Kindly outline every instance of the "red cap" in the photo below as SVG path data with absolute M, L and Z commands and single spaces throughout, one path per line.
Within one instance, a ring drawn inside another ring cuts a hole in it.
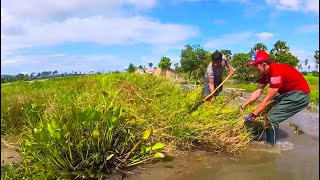
M 258 50 L 254 52 L 252 56 L 252 62 L 247 63 L 246 65 L 254 65 L 259 63 L 264 62 L 268 60 L 269 60 L 269 56 L 268 53 L 267 53 L 263 50 Z

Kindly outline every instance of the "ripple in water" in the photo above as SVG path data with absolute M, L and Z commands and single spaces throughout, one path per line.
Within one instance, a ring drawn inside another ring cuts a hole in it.
M 294 144 L 288 141 L 283 141 L 285 142 L 276 142 L 275 147 L 281 150 L 281 151 L 285 151 L 292 150 L 294 145 Z

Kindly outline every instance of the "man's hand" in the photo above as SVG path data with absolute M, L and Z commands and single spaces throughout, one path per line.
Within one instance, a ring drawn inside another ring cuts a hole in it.
M 234 74 L 234 70 L 231 68 L 229 71 L 229 75 L 233 75 Z
M 213 97 L 212 95 L 210 102 L 211 103 L 213 103 L 215 99 L 214 95 Z
M 256 115 L 252 113 L 248 114 L 247 116 L 245 116 L 244 120 L 245 118 L 244 124 L 247 126 L 254 126 L 255 124 Z
M 244 112 L 244 109 L 241 104 L 239 107 L 239 112 L 242 113 Z

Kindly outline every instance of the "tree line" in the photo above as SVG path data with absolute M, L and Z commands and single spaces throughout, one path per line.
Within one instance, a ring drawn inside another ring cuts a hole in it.
M 302 69 L 302 61 L 292 54 L 290 48 L 285 41 L 278 40 L 269 51 L 267 46 L 262 43 L 257 43 L 251 48 L 249 52 L 239 53 L 232 54 L 232 51 L 224 49 L 222 50 L 214 50 L 219 51 L 223 54 L 224 58 L 229 60 L 233 67 L 237 69 L 235 77 L 241 81 L 252 81 L 258 79 L 258 74 L 251 68 L 244 65 L 252 60 L 252 53 L 256 50 L 264 50 L 268 52 L 271 60 L 280 63 L 288 64 L 296 68 L 301 71 Z M 181 51 L 180 59 L 179 63 L 175 63 L 174 66 L 175 71 L 186 74 L 186 78 L 197 80 L 202 79 L 205 73 L 207 67 L 211 60 L 211 54 L 213 53 L 203 49 L 199 44 L 193 45 L 187 44 Z M 163 70 L 171 68 L 171 60 L 167 57 L 162 57 L 157 66 Z M 314 56 L 316 64 L 315 65 L 315 71 L 318 75 L 319 59 L 319 52 L 320 51 L 316 50 Z M 136 67 L 131 63 L 126 71 L 130 72 L 134 72 L 137 67 Z M 307 58 L 304 65 L 308 68 L 309 72 L 311 67 Z M 149 62 L 149 67 L 151 68 L 153 64 Z
M 72 76 L 85 75 L 85 73 L 83 73 L 80 71 L 73 71 L 69 73 L 66 72 L 59 74 L 57 70 L 53 70 L 55 71 L 44 71 L 37 73 L 33 72 L 29 74 L 25 73 L 20 73 L 16 75 L 1 75 L 1 83 L 5 83 L 19 81 L 28 81 L 36 79 L 44 79 L 56 77 Z M 88 72 L 93 75 L 94 71 L 93 71 Z M 101 74 L 101 72 L 96 72 L 96 74 Z

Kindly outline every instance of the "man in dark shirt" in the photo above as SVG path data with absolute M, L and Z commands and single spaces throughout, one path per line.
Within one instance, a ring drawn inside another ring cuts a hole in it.
M 227 66 L 229 70 L 229 74 L 233 74 L 235 72 L 234 71 L 229 61 L 225 59 L 222 58 L 222 54 L 220 52 L 216 51 L 211 55 L 212 60 L 209 64 L 207 68 L 207 70 L 205 74 L 205 81 L 203 89 L 203 95 L 206 96 L 212 93 L 215 89 L 217 87 L 222 83 L 222 75 L 225 68 Z M 211 101 L 214 100 L 214 96 L 216 96 L 221 92 L 223 87 L 221 86 L 212 97 L 211 99 L 209 98 Z

